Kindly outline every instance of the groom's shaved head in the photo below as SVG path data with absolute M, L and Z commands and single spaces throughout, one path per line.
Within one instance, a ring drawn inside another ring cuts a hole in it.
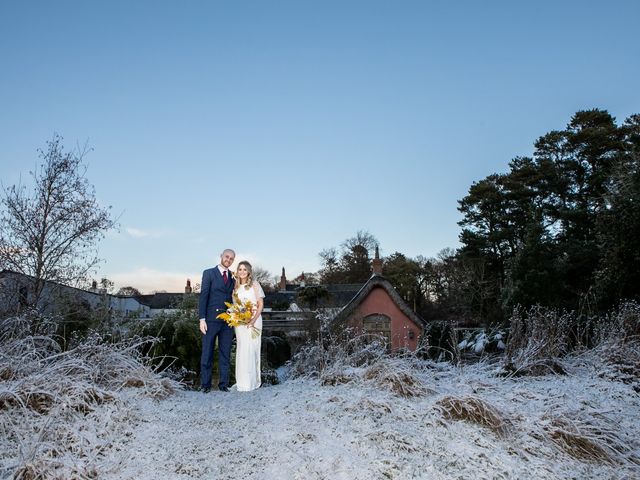
M 229 249 L 225 249 L 222 253 L 220 259 L 220 264 L 224 267 L 228 269 L 233 263 L 235 259 L 235 253 L 233 250 Z

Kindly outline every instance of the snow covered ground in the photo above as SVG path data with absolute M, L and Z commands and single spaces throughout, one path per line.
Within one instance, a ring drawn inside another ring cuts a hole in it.
M 409 373 L 417 383 L 410 392 L 417 396 L 405 396 L 394 392 L 391 377 L 398 379 L 408 364 L 388 361 L 386 377 L 366 368 L 345 371 L 326 386 L 318 379 L 295 379 L 247 393 L 198 392 L 181 391 L 162 401 L 141 397 L 133 389 L 123 393 L 130 409 L 129 424 L 113 442 L 113 448 L 99 469 L 99 478 L 116 479 L 400 479 L 418 478 L 435 479 L 484 478 L 491 479 L 640 478 L 640 397 L 630 385 L 596 376 L 593 366 L 576 361 L 568 367 L 568 375 L 506 379 L 496 376 L 490 365 L 478 364 L 458 368 L 445 363 L 414 362 Z M 492 423 L 470 413 L 466 421 L 464 408 L 457 413 L 450 405 L 484 405 L 484 418 L 494 419 Z

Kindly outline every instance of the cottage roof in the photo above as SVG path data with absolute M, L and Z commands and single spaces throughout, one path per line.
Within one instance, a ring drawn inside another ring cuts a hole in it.
M 159 292 L 154 294 L 137 295 L 133 297 L 140 303 L 149 307 L 152 309 L 171 309 L 179 307 L 185 295 L 184 293 L 173 293 Z
M 96 295 L 97 296 L 102 296 L 101 292 L 97 292 L 85 289 L 64 284 L 57 281 L 51 280 L 44 280 L 44 283 L 48 285 L 52 285 L 57 287 L 61 287 L 65 289 L 81 292 L 84 294 Z M 36 277 L 28 274 L 7 269 L 3 269 L 0 273 L 0 278 L 5 277 L 20 277 L 34 281 L 36 280 Z
M 328 284 L 326 285 L 322 285 L 328 292 L 328 297 L 319 299 L 318 304 L 318 308 L 341 308 L 347 305 L 362 288 L 364 284 Z
M 341 320 L 346 318 L 353 313 L 356 309 L 374 288 L 378 287 L 383 288 L 400 310 L 416 324 L 423 327 L 427 325 L 427 322 L 410 308 L 407 304 L 400 296 L 388 280 L 380 274 L 374 273 L 350 301 L 342 309 L 338 314 L 337 319 Z
M 275 305 L 280 305 L 284 303 L 291 303 L 295 301 L 297 296 L 297 291 L 286 291 L 269 292 L 265 292 L 264 305 L 267 308 L 271 308 Z

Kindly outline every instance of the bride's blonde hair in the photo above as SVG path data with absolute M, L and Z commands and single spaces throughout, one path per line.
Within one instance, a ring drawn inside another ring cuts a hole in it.
M 238 263 L 236 271 L 237 280 L 235 289 L 236 291 L 240 288 L 241 282 L 240 284 L 240 279 L 237 273 L 241 266 L 245 266 L 248 272 L 247 283 L 241 285 L 244 285 L 246 290 L 250 289 L 253 283 L 252 266 L 248 261 L 242 261 Z

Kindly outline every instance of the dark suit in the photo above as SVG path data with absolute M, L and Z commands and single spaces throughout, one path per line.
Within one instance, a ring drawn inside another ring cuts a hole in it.
M 220 389 L 229 387 L 230 357 L 234 331 L 222 320 L 215 317 L 227 309 L 225 302 L 231 303 L 234 281 L 229 271 L 229 280 L 226 285 L 217 266 L 203 272 L 199 302 L 199 319 L 206 319 L 207 333 L 203 336 L 202 343 L 201 368 L 201 388 L 211 388 L 214 346 L 216 338 L 218 339 L 218 361 L 220 377 L 218 385 Z

